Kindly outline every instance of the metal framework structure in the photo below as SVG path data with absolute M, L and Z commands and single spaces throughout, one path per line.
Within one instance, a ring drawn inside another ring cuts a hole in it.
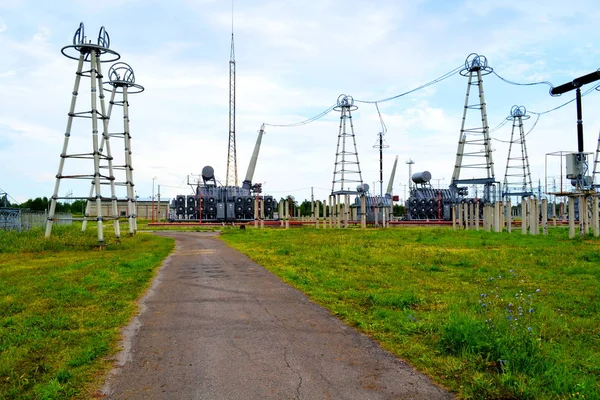
M 127 215 L 129 234 L 132 235 L 137 232 L 137 214 L 134 187 L 130 128 L 129 109 L 129 95 L 144 92 L 144 87 L 135 83 L 135 75 L 133 70 L 127 63 L 119 62 L 112 65 L 109 70 L 109 81 L 104 83 L 111 92 L 106 120 L 109 122 L 112 116 L 113 106 L 122 107 L 123 123 L 123 132 L 109 132 L 107 138 L 123 139 L 124 147 L 124 153 L 123 164 L 113 165 L 109 164 L 100 166 L 101 169 L 106 168 L 112 168 L 113 171 L 125 171 L 121 175 L 121 181 L 116 175 L 114 182 L 116 186 L 126 187 Z M 83 232 L 86 228 L 87 218 L 90 212 L 90 204 L 88 201 L 85 213 L 85 217 L 82 227 Z M 101 154 L 105 145 L 109 149 L 109 141 L 103 136 L 100 147 Z M 92 182 L 89 196 L 92 197 L 94 187 Z
M 350 96 L 342 94 L 337 98 L 337 104 L 334 108 L 335 111 L 340 111 L 340 121 L 332 185 L 332 195 L 343 194 L 354 194 L 359 192 L 354 188 L 348 186 L 353 183 L 357 183 L 362 186 L 363 182 L 361 173 L 351 112 L 359 109 L 354 104 L 354 99 Z M 347 146 L 346 139 L 351 138 L 352 144 Z M 339 187 L 336 191 L 336 185 Z M 348 125 L 350 129 L 348 133 Z
M 583 120 L 582 101 L 581 86 L 600 80 L 600 69 L 580 77 L 576 78 L 571 81 L 556 87 L 550 89 L 551 96 L 557 96 L 572 90 L 576 90 L 576 102 L 577 132 L 578 152 L 568 157 L 575 163 L 570 167 L 574 170 L 569 172 L 573 175 L 566 177 L 572 179 L 578 191 L 585 192 L 590 191 L 594 189 L 594 176 L 588 176 L 589 168 L 587 156 L 589 153 L 584 153 L 584 141 Z M 597 166 L 594 165 L 594 172 Z
M 518 196 L 522 198 L 533 196 L 533 189 L 527 151 L 525 135 L 523 127 L 523 121 L 530 118 L 524 106 L 520 106 L 514 105 L 510 111 L 510 116 L 506 119 L 513 122 L 512 128 L 502 192 L 503 198 L 508 199 L 513 196 Z M 520 146 L 520 155 L 512 156 L 513 145 Z M 518 138 L 515 140 L 515 130 L 518 130 Z
M 459 74 L 468 78 L 468 82 L 455 165 L 452 177 L 451 186 L 465 185 L 484 185 L 484 200 L 491 201 L 492 187 L 495 183 L 494 166 L 490 142 L 489 127 L 483 85 L 483 76 L 492 73 L 493 69 L 487 65 L 487 60 L 484 56 L 473 53 L 466 58 L 465 67 Z M 468 114 L 478 114 L 480 123 L 467 128 L 467 118 Z M 470 93 L 473 87 L 479 93 L 476 101 L 470 103 Z M 461 179 L 460 176 L 464 169 L 470 169 L 472 178 Z
M 231 46 L 229 66 L 229 134 L 228 145 L 227 168 L 226 182 L 225 186 L 238 186 L 237 164 L 236 149 L 235 115 L 236 109 L 235 84 L 236 86 L 236 69 L 234 45 L 234 36 L 232 31 L 231 40 Z
M 66 46 L 61 49 L 62 54 L 68 58 L 77 60 L 78 64 L 69 112 L 65 136 L 58 169 L 54 191 L 51 200 L 45 234 L 48 238 L 51 233 L 53 223 L 56 219 L 55 214 L 57 200 L 67 198 L 58 196 L 61 180 L 66 179 L 91 179 L 93 183 L 92 196 L 86 197 L 75 197 L 71 196 L 67 199 L 83 199 L 94 200 L 96 204 L 97 215 L 95 219 L 97 222 L 98 240 L 101 245 L 104 241 L 103 220 L 114 220 L 115 235 L 119 239 L 120 233 L 115 186 L 108 132 L 108 120 L 103 85 L 102 62 L 115 62 L 121 57 L 118 53 L 110 49 L 110 38 L 104 27 L 100 28 L 96 45 L 89 41 L 85 35 L 83 22 L 81 23 L 73 38 L 73 44 Z M 92 144 L 93 148 L 91 153 L 68 153 L 68 146 L 74 118 L 86 118 L 91 120 L 92 136 Z M 93 173 L 68 175 L 63 175 L 64 166 L 67 159 L 87 159 L 93 161 Z M 81 79 L 83 77 L 90 78 L 91 110 L 75 112 Z M 110 185 L 111 193 L 110 199 L 112 215 L 102 216 L 102 199 L 101 188 L 103 184 Z M 106 146 L 106 154 L 101 150 L 99 136 L 99 122 L 101 122 L 102 138 Z M 101 161 L 107 163 L 108 174 L 102 174 L 100 167 Z M 102 55 L 106 55 L 110 59 L 100 60 Z M 83 67 L 89 63 L 89 70 Z
M 593 171 L 592 176 L 592 180 L 594 188 L 596 188 L 600 187 L 600 185 L 597 181 L 597 175 L 600 171 L 598 170 L 598 166 L 600 162 L 600 131 L 599 134 L 597 146 L 595 154 Z

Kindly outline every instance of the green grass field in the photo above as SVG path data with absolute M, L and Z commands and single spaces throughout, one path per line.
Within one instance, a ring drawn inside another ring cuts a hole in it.
M 41 229 L 21 233 L 0 231 L 0 399 L 42 399 L 89 398 L 96 396 L 94 392 L 104 381 L 104 374 L 111 366 L 110 356 L 117 351 L 120 328 L 128 323 L 137 310 L 136 301 L 147 287 L 161 262 L 174 247 L 174 240 L 147 234 L 139 234 L 133 237 L 124 237 L 117 243 L 110 227 L 105 228 L 106 246 L 104 250 L 98 249 L 96 231 L 91 227 L 84 234 L 75 225 L 68 227 L 55 226 L 51 238 L 45 239 Z
M 380 230 L 328 230 L 308 228 L 285 230 L 225 230 L 222 238 L 344 320 L 381 343 L 385 347 L 463 398 L 484 399 L 600 399 L 600 239 L 569 240 L 566 229 L 554 228 L 548 236 L 523 236 L 519 234 L 455 231 L 445 228 L 409 228 Z

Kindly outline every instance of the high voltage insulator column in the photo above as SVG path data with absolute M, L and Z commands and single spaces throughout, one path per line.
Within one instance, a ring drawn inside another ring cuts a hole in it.
M 58 169 L 57 178 L 51 202 L 46 229 L 46 237 L 50 236 L 53 223 L 57 200 L 65 198 L 58 196 L 60 185 L 62 179 L 93 179 L 95 197 L 70 197 L 82 199 L 95 199 L 97 215 L 98 242 L 103 245 L 103 219 L 115 219 L 115 232 L 118 238 L 119 234 L 117 204 L 114 189 L 114 177 L 112 173 L 112 159 L 109 145 L 105 156 L 100 150 L 98 134 L 98 120 L 102 121 L 103 131 L 103 140 L 108 141 L 107 122 L 107 116 L 105 109 L 101 64 L 103 62 L 112 62 L 118 60 L 121 56 L 116 52 L 109 49 L 110 43 L 109 36 L 103 26 L 100 30 L 98 37 L 97 44 L 92 44 L 85 36 L 83 23 L 81 23 L 73 38 L 73 44 L 66 46 L 61 49 L 62 54 L 71 59 L 78 60 L 78 65 L 69 113 L 64 142 Z M 93 149 L 92 153 L 68 154 L 68 146 L 74 117 L 91 118 L 92 128 Z M 64 164 L 67 158 L 93 160 L 93 174 L 63 175 Z M 89 77 L 91 90 L 91 110 L 79 112 L 75 111 L 80 82 L 82 77 Z M 101 184 L 109 184 L 111 188 L 111 203 L 113 215 L 106 218 L 102 216 L 102 205 Z M 100 159 L 109 162 L 109 175 L 100 175 Z M 110 60 L 99 60 L 102 54 L 110 54 Z M 90 70 L 83 71 L 83 65 L 89 61 Z M 100 103 L 100 112 L 98 108 L 98 99 Z
M 231 46 L 229 66 L 229 133 L 228 148 L 227 165 L 226 186 L 238 186 L 236 148 L 235 117 L 235 111 L 236 105 L 235 92 L 236 70 L 234 46 L 234 36 L 232 31 L 231 42 Z
M 333 110 L 341 112 L 338 138 L 332 185 L 332 195 L 343 194 L 353 194 L 359 192 L 354 188 L 348 186 L 353 183 L 358 183 L 361 187 L 363 182 L 360 167 L 351 112 L 357 110 L 358 107 L 354 105 L 353 97 L 341 94 L 338 98 L 337 105 Z M 352 147 L 348 149 L 345 142 L 348 137 L 352 139 Z M 346 131 L 349 124 L 350 132 Z M 336 185 L 340 186 L 336 191 Z
M 459 74 L 468 77 L 468 82 L 456 160 L 451 185 L 455 187 L 462 184 L 473 185 L 484 184 L 484 200 L 491 201 L 491 189 L 495 182 L 492 154 L 490 142 L 486 105 L 484 95 L 482 75 L 490 74 L 493 70 L 487 64 L 487 58 L 473 53 L 467 57 L 464 68 Z M 473 127 L 466 127 L 468 111 L 479 111 L 480 117 L 480 123 Z M 469 98 L 472 85 L 478 89 L 479 99 L 474 103 L 469 103 Z M 472 176 L 483 175 L 480 177 L 475 177 L 468 179 L 460 179 L 461 169 L 474 169 L 476 171 L 468 173 Z
M 509 147 L 506 169 L 504 179 L 502 197 L 509 201 L 511 196 L 528 197 L 533 196 L 531 176 L 527 153 L 526 142 L 523 126 L 523 121 L 531 118 L 527 114 L 524 106 L 515 106 L 511 107 L 510 116 L 506 119 L 513 122 Z M 511 157 L 513 145 L 519 145 L 521 151 L 520 156 Z M 517 128 L 519 132 L 519 138 L 515 140 L 515 131 Z

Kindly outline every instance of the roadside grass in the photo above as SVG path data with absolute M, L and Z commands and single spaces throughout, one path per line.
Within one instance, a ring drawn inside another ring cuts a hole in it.
M 98 250 L 95 228 L 80 233 L 80 225 L 54 226 L 51 238 L 45 239 L 43 230 L 37 229 L 20 233 L 0 231 L 0 399 L 43 399 L 90 398 L 95 396 L 94 392 L 103 382 L 105 373 L 111 366 L 110 356 L 117 352 L 120 329 L 137 311 L 136 301 L 148 286 L 158 266 L 174 247 L 174 240 L 145 234 L 121 238 L 120 243 L 116 241 L 111 229 L 105 229 L 105 250 Z
M 199 224 L 191 225 L 193 224 L 189 224 L 159 225 L 149 225 L 151 222 L 151 220 L 138 219 L 137 223 L 138 231 L 180 231 L 191 232 L 214 231 L 218 231 L 231 228 L 230 226 Z M 127 224 L 123 223 L 121 230 L 124 226 L 127 230 Z
M 351 325 L 375 339 L 388 349 L 464 399 L 543 399 L 600 398 L 600 240 L 591 237 L 584 240 L 569 240 L 567 229 L 552 228 L 548 236 L 523 236 L 519 234 L 455 231 L 448 228 L 411 227 L 362 231 L 357 229 L 226 230 L 220 237 L 225 241 L 309 296 Z

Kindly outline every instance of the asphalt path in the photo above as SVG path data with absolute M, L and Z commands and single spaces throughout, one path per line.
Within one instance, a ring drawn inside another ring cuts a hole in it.
M 141 312 L 125 330 L 122 350 L 102 390 L 104 397 L 112 399 L 406 399 L 453 399 L 452 395 L 432 383 L 430 379 L 379 347 L 377 343 L 344 324 L 326 310 L 307 299 L 305 295 L 285 284 L 272 274 L 218 239 L 214 233 L 166 232 L 159 235 L 176 238 L 176 250 L 164 263 L 151 288 L 141 303 Z

